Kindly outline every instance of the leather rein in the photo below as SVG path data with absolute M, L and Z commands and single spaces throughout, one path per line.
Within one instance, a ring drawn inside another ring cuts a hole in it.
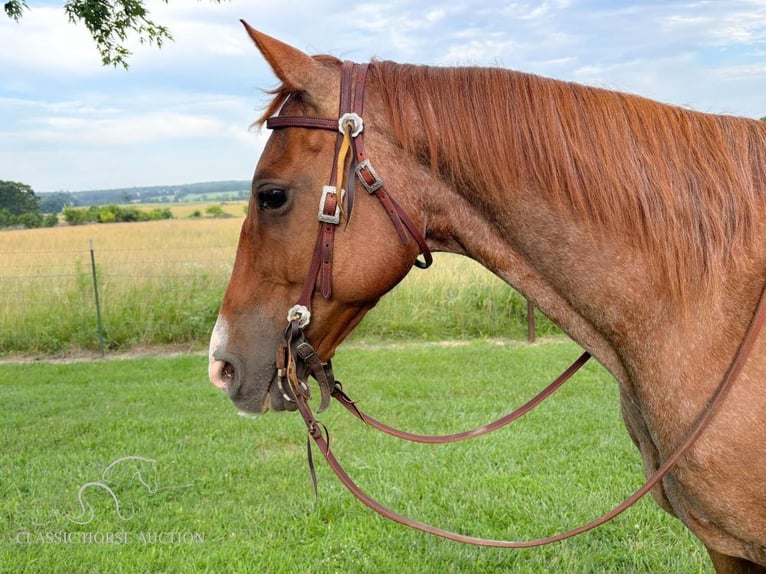
M 424 259 L 413 262 L 416 267 L 427 268 L 432 262 L 432 255 L 420 230 L 387 192 L 383 183 L 365 154 L 362 113 L 365 82 L 368 66 L 344 62 L 342 69 L 339 120 L 305 116 L 275 116 L 266 121 L 268 129 L 299 128 L 337 131 L 336 154 L 328 185 L 323 187 L 318 214 L 319 230 L 308 275 L 298 302 L 288 313 L 288 323 L 277 356 L 277 382 L 285 399 L 295 403 L 307 427 L 309 464 L 316 495 L 316 481 L 310 445 L 312 439 L 338 478 L 359 501 L 383 516 L 406 526 L 455 541 L 481 546 L 508 548 L 529 548 L 557 542 L 591 530 L 611 520 L 629 508 L 658 484 L 687 452 L 707 426 L 727 395 L 745 364 L 766 318 L 766 286 L 762 293 L 753 317 L 729 367 L 706 407 L 683 441 L 645 483 L 629 497 L 610 511 L 593 521 L 562 533 L 537 539 L 520 541 L 484 539 L 452 532 L 405 517 L 383 506 L 361 490 L 344 470 L 331 450 L 328 430 L 314 415 L 308 403 L 310 397 L 309 374 L 317 381 L 321 391 L 320 412 L 326 409 L 332 397 L 366 424 L 393 436 L 411 441 L 431 444 L 455 442 L 483 435 L 510 423 L 527 413 L 555 391 L 589 360 L 590 356 L 586 351 L 554 381 L 521 407 L 498 420 L 473 430 L 449 435 L 436 436 L 418 435 L 393 428 L 363 413 L 345 393 L 340 382 L 335 379 L 330 361 L 323 363 L 303 333 L 310 320 L 311 299 L 318 285 L 323 298 L 330 299 L 332 295 L 332 261 L 334 232 L 344 214 L 348 225 L 354 203 L 355 177 L 367 192 L 377 197 L 388 214 L 401 240 L 406 243 L 413 238 Z

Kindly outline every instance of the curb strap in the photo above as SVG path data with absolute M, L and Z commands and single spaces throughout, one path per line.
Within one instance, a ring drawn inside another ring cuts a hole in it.
M 284 334 L 284 339 L 277 353 L 277 384 L 285 399 L 290 402 L 297 403 L 299 397 L 305 401 L 311 398 L 310 388 L 308 384 L 308 375 L 312 376 L 318 383 L 321 395 L 319 408 L 317 412 L 321 413 L 329 407 L 331 396 L 336 383 L 331 362 L 322 362 L 312 345 L 307 340 L 297 320 L 291 320 Z

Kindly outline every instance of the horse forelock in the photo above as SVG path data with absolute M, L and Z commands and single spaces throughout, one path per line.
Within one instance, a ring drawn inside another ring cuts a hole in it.
M 260 127 L 264 125 L 267 119 L 278 114 L 281 109 L 288 100 L 299 103 L 305 103 L 304 99 L 307 95 L 304 91 L 287 83 L 283 82 L 278 86 L 271 90 L 264 92 L 272 97 L 265 107 L 261 116 L 255 121 L 253 125 Z M 341 62 L 336 57 L 328 55 L 316 55 L 312 58 L 330 68 L 337 65 Z
M 275 89 L 265 92 L 272 96 L 272 98 L 266 106 L 261 116 L 255 121 L 253 125 L 261 128 L 269 118 L 277 114 L 283 106 L 287 99 L 296 94 L 295 90 L 284 84 L 282 84 Z
M 596 226 L 622 233 L 641 249 L 657 278 L 667 284 L 672 294 L 681 299 L 693 291 L 716 289 L 727 266 L 731 271 L 733 251 L 753 244 L 758 210 L 766 195 L 766 125 L 755 120 L 702 113 L 660 103 L 637 96 L 496 68 L 440 68 L 374 62 L 370 73 L 380 91 L 393 134 L 403 148 L 416 155 L 454 187 L 474 195 L 484 190 L 537 189 L 550 204 L 569 211 Z

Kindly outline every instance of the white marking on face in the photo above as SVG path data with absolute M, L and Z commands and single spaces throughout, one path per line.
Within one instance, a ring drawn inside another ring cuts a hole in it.
M 210 382 L 220 389 L 226 389 L 226 381 L 223 376 L 223 371 L 225 366 L 225 362 L 214 357 L 215 351 L 225 349 L 228 341 L 228 325 L 225 319 L 219 314 L 211 336 L 209 350 L 209 364 L 208 371 Z
M 220 349 L 225 349 L 228 343 L 228 323 L 222 315 L 218 315 L 211 337 L 209 345 L 209 363 L 215 361 L 213 356 L 216 351 Z

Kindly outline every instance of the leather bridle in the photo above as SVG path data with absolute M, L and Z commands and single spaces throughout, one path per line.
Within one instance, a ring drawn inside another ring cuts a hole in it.
M 357 499 L 383 516 L 407 526 L 452 540 L 476 545 L 509 548 L 528 548 L 560 541 L 588 531 L 609 521 L 629 508 L 652 489 L 689 450 L 723 402 L 751 352 L 766 318 L 766 286 L 762 293 L 752 319 L 728 369 L 709 402 L 684 440 L 644 484 L 621 504 L 599 518 L 566 532 L 534 540 L 518 541 L 484 539 L 447 531 L 400 515 L 388 509 L 363 492 L 343 469 L 330 449 L 328 430 L 315 417 L 308 403 L 310 396 L 308 376 L 314 377 L 321 389 L 320 413 L 327 408 L 332 397 L 365 423 L 398 438 L 425 443 L 448 443 L 475 437 L 495 430 L 517 419 L 548 397 L 574 374 L 591 356 L 585 352 L 552 383 L 520 408 L 492 423 L 467 432 L 441 436 L 418 435 L 395 429 L 363 413 L 335 379 L 330 362 L 322 362 L 303 332 L 310 320 L 311 300 L 318 283 L 323 297 L 330 300 L 332 293 L 332 262 L 334 233 L 344 213 L 347 226 L 354 204 L 355 176 L 368 193 L 376 196 L 387 212 L 402 242 L 414 239 L 423 257 L 414 261 L 415 266 L 426 269 L 432 262 L 432 256 L 421 231 L 387 192 L 383 183 L 366 156 L 364 147 L 363 98 L 368 65 L 343 62 L 338 120 L 305 116 L 278 116 L 267 119 L 266 126 L 271 129 L 298 128 L 339 131 L 329 184 L 322 191 L 318 216 L 320 226 L 308 274 L 298 301 L 288 312 L 288 324 L 277 354 L 277 382 L 286 400 L 295 403 L 306 424 L 309 435 L 309 464 L 316 493 L 316 482 L 310 445 L 313 440 L 339 479 Z M 348 153 L 353 147 L 353 156 L 349 160 Z
M 386 211 L 400 238 L 405 244 L 414 239 L 423 258 L 414 260 L 415 267 L 426 269 L 433 263 L 431 252 L 419 228 L 389 194 L 365 153 L 363 111 L 365 82 L 368 69 L 368 64 L 358 65 L 345 61 L 342 66 L 339 112 L 339 119 L 329 119 L 310 116 L 279 116 L 268 118 L 266 124 L 268 129 L 297 128 L 330 130 L 338 133 L 335 154 L 328 185 L 323 186 L 318 213 L 319 229 L 308 274 L 298 301 L 288 312 L 288 325 L 277 355 L 278 383 L 283 394 L 288 400 L 292 400 L 285 385 L 291 364 L 297 367 L 292 359 L 298 357 L 304 363 L 319 368 L 315 353 L 303 334 L 303 330 L 310 321 L 312 297 L 318 282 L 323 298 L 330 299 L 332 295 L 332 274 L 334 235 L 343 213 L 348 226 L 352 214 L 357 178 L 366 191 L 377 198 Z M 329 362 L 314 374 L 320 386 L 321 396 L 320 412 L 327 408 L 335 384 Z M 309 392 L 305 380 L 300 384 L 302 392 Z M 347 171 L 357 176 L 346 177 Z

